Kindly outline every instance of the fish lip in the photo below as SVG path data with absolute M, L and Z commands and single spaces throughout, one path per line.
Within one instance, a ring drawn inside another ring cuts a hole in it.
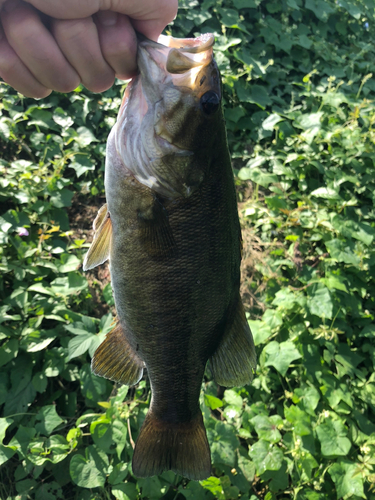
M 193 90 L 196 88 L 196 75 L 213 62 L 213 47 L 215 39 L 213 34 L 207 33 L 195 38 L 179 39 L 162 35 L 161 34 L 157 42 L 149 39 L 140 33 L 137 33 L 138 42 L 138 49 L 137 60 L 140 74 L 143 80 L 153 87 L 152 93 L 155 95 L 155 82 L 165 83 L 169 82 L 178 87 L 186 86 Z

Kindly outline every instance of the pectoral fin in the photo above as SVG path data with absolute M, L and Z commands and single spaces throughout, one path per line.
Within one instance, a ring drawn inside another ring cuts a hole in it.
M 155 258 L 166 257 L 171 257 L 176 255 L 177 249 L 171 228 L 169 224 L 168 215 L 167 211 L 159 201 L 156 198 L 151 209 L 147 211 L 138 213 L 139 233 L 142 244 L 150 256 Z
M 248 324 L 242 302 L 239 296 L 234 320 L 230 328 L 225 332 L 221 341 L 216 351 L 210 360 L 212 373 L 216 382 L 225 387 L 243 386 L 251 382 L 253 378 L 253 371 L 255 371 L 257 362 L 253 338 Z
M 119 322 L 107 335 L 105 339 L 95 352 L 92 360 L 91 367 L 94 374 L 126 385 L 134 385 L 142 378 L 143 374 L 144 363 L 131 346 Z
M 89 250 L 85 257 L 83 265 L 83 270 L 86 271 L 104 263 L 109 257 L 112 232 L 112 225 L 109 212 L 107 209 L 107 204 L 105 204 L 99 211 L 97 216 L 93 224 L 93 228 L 95 232 L 93 241 Z

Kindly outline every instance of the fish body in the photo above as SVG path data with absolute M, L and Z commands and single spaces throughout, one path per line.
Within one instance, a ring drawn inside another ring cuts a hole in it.
M 199 404 L 200 389 L 206 365 L 209 359 L 215 380 L 223 386 L 242 385 L 251 381 L 256 362 L 254 346 L 239 294 L 241 250 L 241 235 L 233 177 L 221 104 L 220 75 L 212 55 L 213 35 L 204 35 L 195 39 L 179 40 L 162 36 L 162 44 L 145 39 L 139 43 L 138 62 L 140 73 L 127 88 L 117 122 L 108 138 L 105 179 L 107 205 L 100 210 L 94 225 L 95 238 L 83 265 L 87 270 L 109 259 L 118 323 L 95 353 L 92 364 L 94 373 L 130 385 L 138 383 L 146 366 L 152 393 L 150 407 L 136 443 L 133 459 L 133 473 L 141 477 L 159 474 L 164 470 L 172 470 L 191 479 L 202 480 L 211 474 L 210 453 Z

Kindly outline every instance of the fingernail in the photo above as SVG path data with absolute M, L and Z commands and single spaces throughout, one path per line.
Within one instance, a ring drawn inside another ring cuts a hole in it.
M 19 4 L 19 1 L 17 0 L 7 0 L 3 6 L 3 9 L 7 12 L 11 12 L 16 9 Z
M 100 23 L 105 26 L 112 26 L 116 24 L 118 19 L 118 14 L 115 12 L 110 11 L 106 10 L 108 11 L 102 11 L 98 13 L 98 18 Z

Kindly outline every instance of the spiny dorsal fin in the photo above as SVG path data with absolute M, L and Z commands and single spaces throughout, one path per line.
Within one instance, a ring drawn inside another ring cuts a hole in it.
M 179 423 L 166 422 L 155 418 L 150 408 L 141 429 L 135 447 L 132 462 L 132 469 L 135 476 L 140 477 L 147 477 L 160 474 L 164 471 L 170 470 L 191 480 L 203 480 L 211 475 L 211 465 L 210 450 L 201 412 L 191 421 Z
M 107 204 L 104 204 L 99 211 L 97 216 L 94 221 L 93 226 L 95 232 L 93 241 L 89 250 L 84 259 L 83 268 L 84 271 L 90 270 L 98 265 L 102 264 L 109 258 L 112 232 L 112 225 L 109 212 L 107 209 Z
M 237 307 L 233 322 L 230 328 L 225 332 L 221 341 L 216 351 L 210 360 L 211 368 L 215 381 L 220 385 L 227 387 L 242 386 L 251 382 L 253 378 L 253 371 L 255 371 L 257 362 L 253 338 L 248 324 L 241 299 L 238 297 Z
M 91 367 L 94 374 L 111 380 L 120 383 L 127 385 L 134 385 L 142 378 L 143 374 L 144 363 L 130 345 L 125 333 L 119 322 L 108 334 L 105 339 L 95 352 L 91 363 Z

